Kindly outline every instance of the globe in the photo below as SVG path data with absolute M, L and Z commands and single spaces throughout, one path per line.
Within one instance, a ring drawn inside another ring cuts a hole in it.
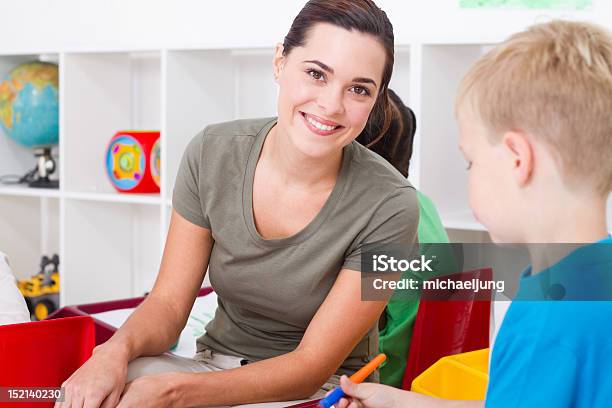
M 0 84 L 0 124 L 9 138 L 26 147 L 37 147 L 53 145 L 58 143 L 59 124 L 58 79 L 58 68 L 56 64 L 43 62 L 28 62 L 20 65 L 13 69 Z

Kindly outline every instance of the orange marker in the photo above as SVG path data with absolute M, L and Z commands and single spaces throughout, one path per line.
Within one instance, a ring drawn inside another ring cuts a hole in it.
M 348 379 L 354 383 L 361 383 L 379 367 L 386 359 L 386 354 L 380 354 L 355 373 Z M 341 387 L 337 387 L 325 398 L 319 401 L 319 405 L 323 408 L 330 408 L 342 398 L 345 394 Z

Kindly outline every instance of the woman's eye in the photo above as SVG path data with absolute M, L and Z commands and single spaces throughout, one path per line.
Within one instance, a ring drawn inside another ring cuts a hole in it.
M 466 170 L 470 170 L 472 166 L 472 162 L 470 161 L 469 161 L 467 166 L 466 169 Z
M 370 92 L 367 88 L 359 86 L 356 86 L 352 87 L 352 92 L 356 93 L 357 95 L 364 96 L 370 96 Z
M 320 71 L 313 69 L 308 69 L 307 72 L 309 76 L 316 80 L 324 80 L 324 74 Z

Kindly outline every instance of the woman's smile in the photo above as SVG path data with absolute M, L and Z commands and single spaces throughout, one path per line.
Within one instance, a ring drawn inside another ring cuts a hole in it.
M 300 111 L 300 115 L 301 115 L 307 128 L 317 135 L 322 136 L 328 136 L 338 132 L 344 128 L 344 126 L 332 121 L 324 119 L 320 117 L 307 113 Z

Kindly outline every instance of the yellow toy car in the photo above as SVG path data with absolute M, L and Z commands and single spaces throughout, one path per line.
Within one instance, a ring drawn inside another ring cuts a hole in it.
M 50 314 L 59 308 L 59 286 L 60 284 L 58 266 L 59 266 L 59 258 L 57 254 L 50 259 L 44 255 L 41 260 L 41 269 L 39 273 L 29 279 L 19 281 L 18 284 L 19 289 L 24 297 L 30 313 L 38 320 L 43 320 Z

